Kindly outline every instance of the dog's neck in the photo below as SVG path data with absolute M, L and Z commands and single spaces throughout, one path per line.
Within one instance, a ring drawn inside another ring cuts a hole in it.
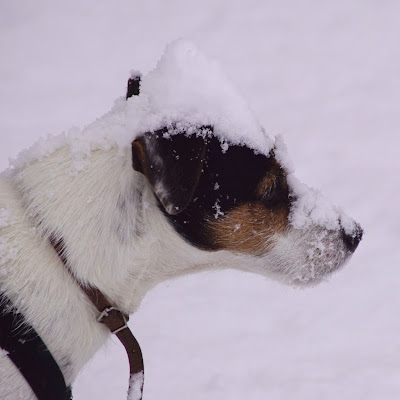
M 93 151 L 85 162 L 83 170 L 79 171 L 73 170 L 74 162 L 69 148 L 65 146 L 54 153 L 47 159 L 34 162 L 17 172 L 16 177 L 27 210 L 44 236 L 54 235 L 63 239 L 70 268 L 79 280 L 94 286 L 101 290 L 127 313 L 134 312 L 148 289 L 161 281 L 186 272 L 187 268 L 176 255 L 179 247 L 186 247 L 199 258 L 196 264 L 205 262 L 202 258 L 208 256 L 203 252 L 197 251 L 187 244 L 176 234 L 160 212 L 150 186 L 143 175 L 133 170 L 129 150 L 122 154 L 115 148 L 108 151 Z M 194 260 L 185 260 L 192 265 Z M 175 244 L 171 237 L 177 238 Z

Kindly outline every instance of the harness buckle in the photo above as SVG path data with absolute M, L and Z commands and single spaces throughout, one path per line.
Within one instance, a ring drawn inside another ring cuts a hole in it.
M 96 321 L 100 323 L 105 323 L 109 328 L 111 332 L 111 333 L 116 334 L 124 329 L 128 328 L 127 321 L 127 319 L 124 313 L 119 310 L 118 308 L 112 306 L 108 307 L 107 307 L 97 316 Z M 104 318 L 108 317 L 111 311 L 115 311 L 121 316 L 123 320 L 123 324 L 121 327 L 114 329 L 114 330 L 110 328 L 109 324 L 108 324 L 104 322 Z

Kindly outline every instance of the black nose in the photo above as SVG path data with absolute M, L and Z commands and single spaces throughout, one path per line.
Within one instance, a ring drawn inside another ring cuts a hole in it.
M 360 225 L 357 224 L 355 229 L 354 230 L 351 234 L 346 234 L 342 228 L 342 238 L 347 248 L 350 252 L 354 252 L 358 246 L 363 236 L 363 231 Z

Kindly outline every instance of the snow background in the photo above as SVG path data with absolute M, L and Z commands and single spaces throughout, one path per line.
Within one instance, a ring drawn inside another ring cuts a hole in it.
M 146 73 L 153 68 L 167 43 L 179 37 L 192 38 L 206 54 L 217 59 L 268 132 L 283 133 L 298 177 L 308 185 L 316 187 L 360 222 L 365 230 L 364 239 L 349 265 L 327 282 L 313 289 L 303 290 L 282 286 L 259 276 L 230 271 L 206 273 L 168 282 L 151 291 L 130 323 L 144 353 L 146 374 L 144 399 L 274 399 L 375 400 L 398 399 L 400 395 L 400 279 L 399 213 L 398 209 L 400 165 L 398 145 L 400 90 L 400 3 L 394 0 L 280 1 L 127 1 L 0 1 L 0 171 L 7 167 L 8 160 L 41 136 L 83 126 L 106 112 L 116 97 L 124 95 L 129 71 L 133 68 Z M 127 389 L 128 373 L 124 352 L 115 340 L 110 340 L 81 374 L 74 387 L 75 399 L 123 399 Z

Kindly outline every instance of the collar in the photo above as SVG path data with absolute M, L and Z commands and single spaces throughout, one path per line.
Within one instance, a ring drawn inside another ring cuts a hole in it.
M 103 293 L 99 289 L 92 286 L 82 284 L 71 271 L 66 254 L 63 238 L 57 238 L 52 234 L 49 240 L 63 263 L 78 286 L 82 289 L 98 311 L 97 322 L 103 323 L 111 332 L 116 335 L 125 348 L 128 358 L 130 370 L 130 374 L 128 395 L 128 399 L 133 400 L 142 400 L 144 380 L 144 367 L 142 354 L 140 346 L 127 324 L 129 317 L 111 303 Z

